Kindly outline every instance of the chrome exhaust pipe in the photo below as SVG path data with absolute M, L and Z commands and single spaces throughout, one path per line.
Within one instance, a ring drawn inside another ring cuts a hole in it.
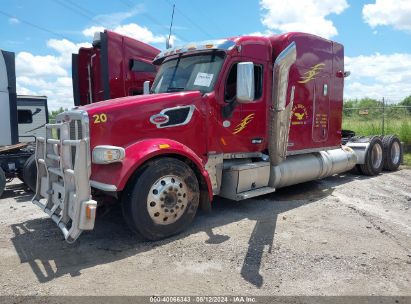
M 350 147 L 344 147 L 337 149 L 306 154 L 290 156 L 285 160 L 276 166 L 271 166 L 269 186 L 275 188 L 279 188 L 305 182 L 323 178 L 336 174 L 351 170 L 357 163 L 357 157 L 354 151 Z

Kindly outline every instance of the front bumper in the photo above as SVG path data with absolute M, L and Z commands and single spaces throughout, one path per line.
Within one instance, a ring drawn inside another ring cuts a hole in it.
M 46 138 L 37 138 L 36 143 L 37 182 L 35 195 L 31 201 L 51 217 L 63 233 L 67 242 L 71 243 L 75 241 L 84 230 L 92 230 L 94 226 L 97 203 L 91 198 L 90 178 L 91 170 L 88 115 L 85 111 L 74 110 L 57 115 L 56 124 L 46 124 Z

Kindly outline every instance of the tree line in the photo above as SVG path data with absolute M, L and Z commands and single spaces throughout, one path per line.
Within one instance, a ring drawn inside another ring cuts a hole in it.
M 350 99 L 344 100 L 343 111 L 344 117 L 351 117 L 355 116 L 364 117 L 364 119 L 368 119 L 374 117 L 378 117 L 382 115 L 383 109 L 387 115 L 399 117 L 403 117 L 405 113 L 411 114 L 411 95 L 402 100 L 401 102 L 394 104 L 386 104 L 384 105 L 382 100 L 378 100 L 371 98 L 354 99 Z M 398 106 L 406 106 L 409 108 L 398 108 Z

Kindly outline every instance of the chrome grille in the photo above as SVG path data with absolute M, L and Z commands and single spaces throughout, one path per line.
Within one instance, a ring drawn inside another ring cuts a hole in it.
M 82 121 L 77 119 L 72 119 L 70 122 L 69 130 L 70 132 L 70 140 L 76 140 L 81 139 L 83 138 Z M 72 146 L 71 149 L 71 157 L 72 163 L 73 169 L 75 165 L 76 151 L 76 146 Z
M 82 123 L 81 120 L 71 120 L 70 123 L 70 139 L 74 140 L 78 139 L 82 139 L 83 137 Z

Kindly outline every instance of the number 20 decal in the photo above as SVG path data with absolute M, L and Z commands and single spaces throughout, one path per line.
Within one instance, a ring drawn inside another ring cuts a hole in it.
M 101 114 L 97 114 L 93 115 L 94 123 L 95 124 L 103 123 L 107 122 L 107 115 L 103 113 Z

